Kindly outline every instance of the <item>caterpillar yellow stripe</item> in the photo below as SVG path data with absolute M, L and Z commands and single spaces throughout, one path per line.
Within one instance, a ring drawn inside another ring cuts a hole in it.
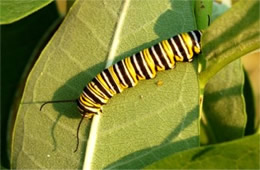
M 139 52 L 116 63 L 108 68 L 104 70 L 100 73 L 87 84 L 77 101 L 78 108 L 81 114 L 88 118 L 92 118 L 94 114 L 102 113 L 102 106 L 107 103 L 109 98 L 118 93 L 121 93 L 124 89 L 136 86 L 139 80 L 151 79 L 155 77 L 157 72 L 174 68 L 176 62 L 191 62 L 196 54 L 199 54 L 201 50 L 201 41 L 202 31 L 196 30 L 185 33 L 181 33 L 167 40 L 165 40 L 151 47 Z

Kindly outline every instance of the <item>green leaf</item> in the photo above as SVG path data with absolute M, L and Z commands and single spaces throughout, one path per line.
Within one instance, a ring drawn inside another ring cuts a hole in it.
M 160 1 L 140 0 L 125 1 L 118 0 L 114 1 L 76 1 L 59 29 L 44 50 L 28 78 L 21 105 L 18 112 L 13 135 L 12 168 L 82 168 L 86 143 L 88 136 L 90 123 L 83 123 L 80 133 L 80 147 L 77 153 L 72 154 L 76 144 L 75 134 L 80 117 L 75 104 L 70 103 L 46 105 L 41 113 L 39 109 L 41 105 L 40 101 L 70 99 L 77 98 L 85 85 L 99 72 L 104 69 L 106 63 L 115 62 L 122 58 L 133 54 L 162 40 L 182 32 L 186 32 L 195 29 L 195 22 L 192 12 L 192 6 L 190 1 Z M 196 71 L 197 67 L 197 62 L 189 63 L 177 63 L 176 69 L 159 73 L 155 79 L 140 82 L 135 88 L 125 90 L 122 94 L 116 95 L 105 107 L 97 130 L 97 139 L 91 165 L 93 169 L 124 167 L 140 168 L 173 153 L 194 147 L 199 145 L 198 131 L 199 91 Z M 107 57 L 111 51 L 116 53 L 107 61 Z M 163 82 L 162 86 L 155 85 L 158 80 Z M 118 40 L 117 47 L 111 44 Z M 123 21 L 121 26 L 119 21 Z
M 2 0 L 0 4 L 0 9 L 1 13 L 0 18 L 0 24 L 9 24 L 13 22 L 17 21 L 35 12 L 44 7 L 53 1 L 54 0 L 25 0 L 27 1 L 21 0 L 13 0 L 15 1 L 7 0 Z
M 146 169 L 206 169 L 260 169 L 259 160 L 259 150 L 260 152 L 259 143 L 259 134 L 257 134 L 252 136 L 246 137 L 242 139 L 224 143 L 220 144 L 212 145 L 204 147 L 200 147 L 174 154 L 154 163 L 151 165 L 146 167 Z
M 200 86 L 203 88 L 211 77 L 213 77 L 218 71 L 231 62 L 240 57 L 256 49 L 260 48 L 260 32 L 259 25 L 260 27 L 259 10 L 259 1 L 255 0 L 245 1 L 247 0 L 242 0 L 237 3 L 228 11 L 224 14 L 215 20 L 205 32 L 204 31 L 202 43 L 203 48 L 203 52 L 200 58 L 202 65 L 202 71 L 199 76 L 200 82 Z
M 243 137 L 245 129 L 246 123 L 247 118 L 245 110 L 245 106 L 243 94 L 244 78 L 244 73 L 241 65 L 241 61 L 238 60 L 231 63 L 215 75 L 207 84 L 205 88 L 202 118 L 201 120 L 202 128 L 205 128 L 207 138 L 208 141 L 203 142 L 203 144 L 207 144 L 218 143 L 235 139 Z
M 1 89 L 3 89 L 1 92 L 1 158 L 1 162 L 6 168 L 10 168 L 9 157 L 7 152 L 10 152 L 9 142 L 8 142 L 11 137 L 9 133 L 9 128 L 12 129 L 13 124 L 7 124 L 14 119 L 21 97 L 26 76 L 28 74 L 30 66 L 34 63 L 38 56 L 41 50 L 45 46 L 40 46 L 39 43 L 46 31 L 59 17 L 54 3 L 51 3 L 42 10 L 27 17 L 17 22 L 10 24 L 1 26 L 1 69 L 2 73 L 1 80 Z
M 199 75 L 199 77 L 201 92 L 205 93 L 203 107 L 204 113 L 202 113 L 202 133 L 203 139 L 201 143 L 206 144 L 226 141 L 242 137 L 244 134 L 246 119 L 245 107 L 243 93 L 243 86 L 244 82 L 243 71 L 239 63 L 230 65 L 227 68 L 223 69 L 226 65 L 245 54 L 259 47 L 259 31 L 258 27 L 259 23 L 259 16 L 254 13 L 259 13 L 259 8 L 254 8 L 260 1 L 256 1 L 240 1 L 227 12 L 214 21 L 210 27 L 206 30 L 202 40 L 203 52 L 200 58 L 200 62 L 202 63 L 202 71 Z M 221 68 L 222 70 L 217 74 L 216 74 Z M 226 134 L 222 134 L 224 130 Z

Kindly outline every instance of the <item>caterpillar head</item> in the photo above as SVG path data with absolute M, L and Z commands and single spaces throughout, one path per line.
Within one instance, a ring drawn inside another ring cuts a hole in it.
M 80 97 L 77 101 L 77 106 L 79 111 L 82 116 L 82 117 L 86 118 L 91 119 L 93 118 L 94 114 L 98 114 L 92 110 L 92 108 L 87 106 L 83 103 L 81 98 Z
M 199 54 L 201 51 L 201 43 L 202 31 L 198 30 L 194 30 L 196 31 L 191 31 L 188 33 L 190 36 L 192 40 L 193 46 L 193 51 L 197 54 Z

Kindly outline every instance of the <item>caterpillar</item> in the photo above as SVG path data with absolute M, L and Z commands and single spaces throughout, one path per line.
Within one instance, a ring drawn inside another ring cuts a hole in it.
M 196 30 L 176 35 L 171 38 L 164 40 L 129 57 L 127 57 L 111 66 L 105 69 L 93 78 L 84 88 L 81 94 L 78 99 L 74 100 L 52 101 L 48 101 L 43 104 L 40 109 L 41 110 L 44 105 L 48 103 L 69 102 L 76 102 L 79 110 L 82 116 L 81 120 L 78 126 L 77 135 L 78 139 L 78 132 L 83 118 L 88 118 L 90 119 L 96 114 L 102 113 L 102 108 L 109 100 L 111 98 L 118 93 L 120 93 L 126 89 L 133 87 L 137 85 L 139 80 L 151 79 L 156 76 L 157 72 L 171 69 L 175 68 L 176 62 L 191 62 L 195 56 L 201 52 L 201 40 L 202 32 L 199 30 Z M 77 151 L 78 143 L 76 149 Z
M 165 40 L 149 48 L 147 48 L 129 57 L 127 57 L 111 66 L 107 68 L 100 73 L 87 84 L 77 101 L 77 105 L 79 110 L 81 114 L 88 118 L 92 118 L 94 114 L 102 113 L 102 106 L 106 104 L 110 98 L 114 96 L 115 94 L 120 93 L 126 89 L 137 85 L 139 80 L 151 79 L 155 77 L 157 72 L 175 68 L 175 62 L 192 62 L 194 55 L 200 53 L 201 46 L 200 48 L 201 31 L 191 31 L 191 32 L 179 34 L 167 40 Z

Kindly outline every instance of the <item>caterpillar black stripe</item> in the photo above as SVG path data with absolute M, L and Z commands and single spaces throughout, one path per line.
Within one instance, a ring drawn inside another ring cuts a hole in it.
M 201 46 L 200 44 L 201 40 L 202 32 L 197 30 L 185 33 L 181 33 L 167 40 L 165 40 L 149 48 L 143 50 L 129 57 L 127 57 L 102 71 L 85 86 L 79 98 L 75 100 L 49 101 L 43 104 L 40 109 L 41 110 L 44 105 L 48 103 L 67 102 L 77 102 L 78 109 L 82 115 L 82 118 L 78 126 L 77 135 L 78 140 L 78 132 L 82 121 L 84 117 L 88 118 L 92 118 L 94 114 L 98 114 L 102 112 L 102 106 L 106 104 L 111 97 L 118 93 L 121 93 L 124 89 L 136 86 L 139 80 L 151 79 L 155 77 L 157 72 L 175 68 L 176 62 L 191 62 L 196 54 L 199 54 L 201 50 Z M 76 151 L 78 147 L 78 142 L 77 144 Z

